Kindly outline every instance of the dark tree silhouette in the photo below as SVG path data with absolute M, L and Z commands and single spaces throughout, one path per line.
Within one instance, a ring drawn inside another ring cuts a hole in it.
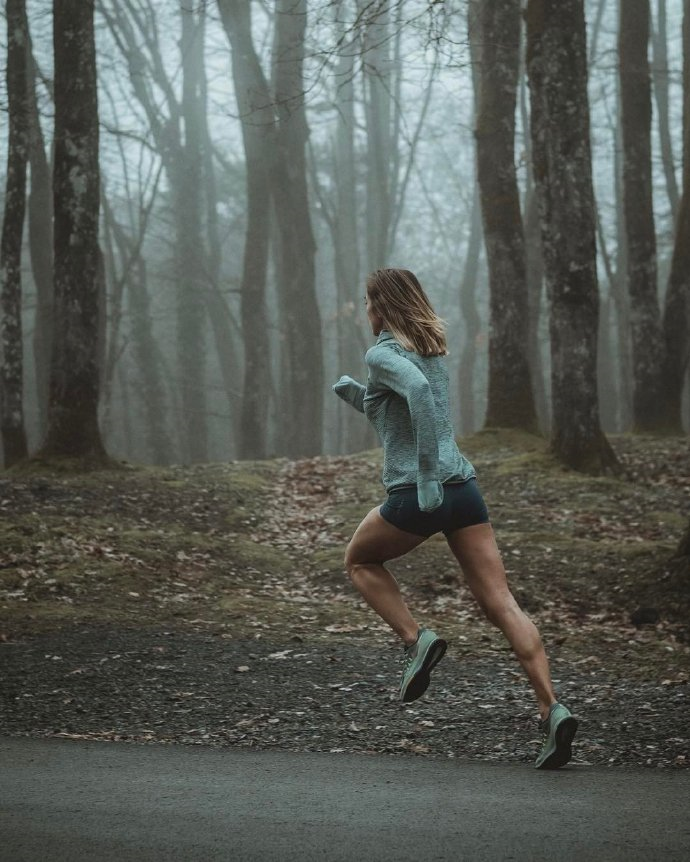
M 98 220 L 100 195 L 98 110 L 93 0 L 55 0 L 53 23 L 55 67 L 55 151 L 53 172 L 55 321 L 51 370 L 48 433 L 40 454 L 45 457 L 80 457 L 101 459 L 105 457 L 98 421 L 99 377 L 99 269 Z
M 682 191 L 676 224 L 676 233 L 671 268 L 663 312 L 664 360 L 662 379 L 662 399 L 659 429 L 676 433 L 683 433 L 681 413 L 682 392 L 690 358 L 690 0 L 684 0 L 683 41 L 683 166 Z
M 656 243 L 652 198 L 651 135 L 651 90 L 649 65 L 647 57 L 649 38 L 649 0 L 626 0 L 620 4 L 619 41 L 623 154 L 623 184 L 624 216 L 627 241 L 627 281 L 630 298 L 633 369 L 633 425 L 637 431 L 653 430 L 657 426 L 660 408 L 663 347 L 657 288 Z
M 238 446 L 240 458 L 262 458 L 267 456 L 267 435 L 269 398 L 271 382 L 270 367 L 270 347 L 267 324 L 266 289 L 269 249 L 271 202 L 270 174 L 276 143 L 274 108 L 269 86 L 254 47 L 251 29 L 251 5 L 249 0 L 218 0 L 221 19 L 231 46 L 233 77 L 243 137 L 246 169 L 247 217 L 241 285 L 241 312 L 244 350 L 244 379 L 242 397 L 242 413 Z
M 521 18 L 521 0 L 483 0 L 479 7 L 480 24 L 479 98 L 476 118 L 477 162 L 486 253 L 489 272 L 490 317 L 488 401 L 486 421 L 487 426 L 516 427 L 535 432 L 537 424 L 533 393 L 527 356 L 528 310 L 525 245 L 514 157 L 516 96 L 518 79 Z
M 285 420 L 284 445 L 287 456 L 314 455 L 322 451 L 323 401 L 323 357 L 320 313 L 316 295 L 314 262 L 316 249 L 311 223 L 306 174 L 306 146 L 309 132 L 305 108 L 304 60 L 307 17 L 307 0 L 276 0 L 276 9 L 271 81 L 276 108 L 278 153 L 273 165 L 272 191 L 280 240 L 276 261 L 282 332 L 285 348 L 281 364 L 282 414 Z
M 597 390 L 598 289 L 596 268 L 595 211 L 592 181 L 587 86 L 586 37 L 583 0 L 530 0 L 527 9 L 527 60 L 532 114 L 531 129 L 533 168 L 539 203 L 545 278 L 551 307 L 550 318 L 552 369 L 552 450 L 569 467 L 594 473 L 618 470 L 618 461 L 600 427 Z
M 2 344 L 2 365 L 0 369 L 0 394 L 1 428 L 5 464 L 9 466 L 26 457 L 27 449 L 23 405 L 23 374 L 21 253 L 26 204 L 26 172 L 29 148 L 29 134 L 27 84 L 28 31 L 23 0 L 7 0 L 6 9 L 8 39 L 7 62 L 7 84 L 9 108 L 9 135 L 4 217 L 0 247 L 0 302 L 2 310 L 1 340 Z

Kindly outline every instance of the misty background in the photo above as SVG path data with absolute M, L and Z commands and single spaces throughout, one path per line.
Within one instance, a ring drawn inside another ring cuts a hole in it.
M 288 14 L 272 3 L 156 2 L 149 0 L 97 0 L 95 18 L 101 185 L 99 240 L 101 252 L 100 423 L 105 449 L 116 458 L 145 463 L 182 463 L 260 457 L 347 453 L 379 445 L 367 423 L 332 394 L 331 386 L 343 373 L 365 382 L 364 353 L 373 340 L 364 307 L 366 273 L 384 265 L 415 271 L 439 315 L 447 321 L 452 404 L 456 431 L 464 437 L 482 428 L 486 422 L 489 336 L 489 287 L 476 176 L 475 128 L 477 61 L 468 37 L 477 3 L 373 2 L 308 2 L 301 86 L 290 78 L 292 66 L 276 35 L 277 20 Z M 633 429 L 633 389 L 624 220 L 617 3 L 586 0 L 587 62 L 593 177 L 596 202 L 599 305 L 598 399 L 603 432 L 618 433 Z M 29 451 L 37 450 L 46 434 L 51 313 L 48 241 L 54 105 L 52 3 L 26 0 L 34 62 L 34 84 L 44 158 L 32 152 L 28 182 L 29 206 L 21 261 L 23 344 L 23 408 Z M 651 2 L 649 56 L 652 87 L 651 164 L 659 307 L 663 307 L 673 252 L 682 179 L 683 125 L 683 2 Z M 547 299 L 538 257 L 539 233 L 529 155 L 530 112 L 523 35 L 515 117 L 515 161 L 528 262 L 533 326 L 530 367 L 540 432 L 550 431 L 550 355 Z M 254 319 L 242 301 L 244 261 L 248 239 L 248 170 L 266 144 L 267 114 L 294 125 L 299 139 L 285 144 L 285 174 L 304 172 L 308 220 L 295 213 L 293 239 L 285 235 L 291 220 L 279 215 L 281 175 L 270 174 L 274 198 L 254 225 L 254 247 L 268 244 L 265 300 L 257 293 Z M 284 285 L 284 248 L 294 249 L 297 272 L 310 243 L 313 236 L 314 292 Z M 243 423 L 243 404 L 252 388 L 245 378 L 248 362 L 258 362 L 257 385 L 263 404 L 262 439 Z M 271 98 L 238 105 L 238 80 L 251 71 L 253 51 L 272 90 Z M 4 74 L 0 96 L 0 189 L 5 190 L 8 97 Z M 296 402 L 305 423 L 300 433 L 286 431 L 286 418 Z M 684 369 L 682 430 L 690 428 L 689 383 Z M 289 359 L 303 349 L 301 377 Z M 4 16 L 0 38 L 5 58 L 8 32 Z

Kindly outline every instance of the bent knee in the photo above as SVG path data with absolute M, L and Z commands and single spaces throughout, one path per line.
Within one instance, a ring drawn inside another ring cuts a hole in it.
M 371 563 L 358 558 L 350 552 L 346 552 L 343 562 L 347 576 L 351 579 L 355 578 L 360 569 L 364 568 L 372 564 Z
M 490 623 L 500 628 L 506 618 L 516 613 L 521 613 L 520 608 L 511 593 L 479 601 L 480 608 Z
M 348 547 L 343 558 L 343 564 L 348 576 L 352 577 L 353 570 L 361 564 L 353 553 L 349 546 Z

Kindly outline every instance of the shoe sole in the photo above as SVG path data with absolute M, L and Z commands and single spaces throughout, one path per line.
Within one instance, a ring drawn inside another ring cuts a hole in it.
M 430 683 L 430 674 L 433 669 L 443 657 L 447 648 L 447 642 L 440 638 L 432 642 L 426 653 L 422 665 L 409 682 L 400 701 L 407 703 L 416 700 L 424 694 Z
M 541 765 L 536 768 L 543 769 L 556 769 L 561 767 L 570 761 L 572 754 L 571 745 L 577 731 L 578 723 L 574 717 L 570 716 L 562 720 L 558 725 L 556 729 L 555 736 L 556 747 L 553 753 L 549 755 Z

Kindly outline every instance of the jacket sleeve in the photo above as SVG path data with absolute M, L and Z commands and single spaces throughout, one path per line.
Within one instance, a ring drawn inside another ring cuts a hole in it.
M 346 402 L 362 413 L 364 412 L 363 401 L 366 387 L 345 374 L 339 380 L 332 388 L 337 395 Z
M 417 487 L 419 507 L 423 511 L 432 511 L 439 507 L 443 501 L 443 487 L 439 480 L 439 461 L 438 438 L 436 430 L 435 405 L 431 388 L 427 379 L 415 364 L 389 347 L 378 347 L 367 352 L 367 362 L 374 381 L 394 391 L 407 401 L 417 453 L 418 468 Z

